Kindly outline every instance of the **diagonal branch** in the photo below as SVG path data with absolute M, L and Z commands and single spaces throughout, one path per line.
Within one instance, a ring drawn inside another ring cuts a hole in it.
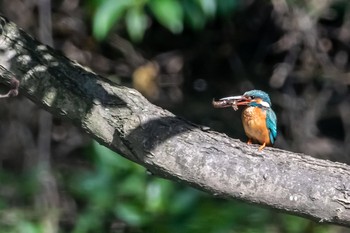
M 20 81 L 20 92 L 54 115 L 69 119 L 82 128 L 98 141 L 127 158 L 146 167 L 149 171 L 156 175 L 185 183 L 222 197 L 243 200 L 320 221 L 350 226 L 350 167 L 346 165 L 312 158 L 308 156 L 272 148 L 259 152 L 255 146 L 248 146 L 223 134 L 206 130 L 150 103 L 135 90 L 113 84 L 107 80 L 89 71 L 59 54 L 49 47 L 41 44 L 22 31 L 14 24 L 0 17 L 0 64 L 7 72 L 0 68 L 0 82 L 10 84 L 10 77 L 6 74 L 13 73 Z

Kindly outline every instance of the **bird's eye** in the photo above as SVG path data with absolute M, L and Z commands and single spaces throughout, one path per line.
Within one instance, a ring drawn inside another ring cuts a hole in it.
M 250 99 L 255 99 L 255 96 L 250 96 Z

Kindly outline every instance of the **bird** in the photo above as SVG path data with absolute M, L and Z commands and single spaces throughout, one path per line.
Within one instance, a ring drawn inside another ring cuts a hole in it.
M 267 146 L 273 146 L 276 140 L 277 134 L 277 118 L 275 112 L 271 109 L 272 104 L 269 96 L 266 92 L 259 90 L 250 90 L 239 96 L 231 96 L 222 98 L 217 101 L 213 100 L 213 106 L 216 108 L 220 108 L 233 107 L 234 110 L 237 110 L 239 106 L 244 106 L 241 116 L 244 130 L 248 138 L 247 144 L 258 143 L 260 144 L 259 151 L 263 150 Z

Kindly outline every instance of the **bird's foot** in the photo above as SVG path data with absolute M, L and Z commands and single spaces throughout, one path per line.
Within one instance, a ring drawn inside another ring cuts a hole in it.
M 260 151 L 264 150 L 262 149 L 266 147 L 266 143 L 263 143 L 259 148 L 258 150 Z

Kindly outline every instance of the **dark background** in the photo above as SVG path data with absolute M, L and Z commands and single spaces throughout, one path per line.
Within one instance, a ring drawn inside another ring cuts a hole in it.
M 240 111 L 236 112 L 231 109 L 214 109 L 211 104 L 212 99 L 232 95 L 238 95 L 252 89 L 260 89 L 269 93 L 278 119 L 278 137 L 275 147 L 296 152 L 302 152 L 315 157 L 350 164 L 350 102 L 349 87 L 350 3 L 346 0 L 303 1 L 213 0 L 129 0 L 81 0 L 50 1 L 46 0 L 0 0 L 0 12 L 42 42 L 50 45 L 72 59 L 117 83 L 137 89 L 152 102 L 194 122 L 246 142 L 240 119 Z M 21 96 L 1 101 L 0 147 L 0 232 L 229 232 L 323 232 L 332 233 L 350 231 L 343 228 L 321 224 L 242 203 L 218 199 L 187 187 L 147 175 L 144 169 L 103 148 L 70 123 L 52 117 Z

